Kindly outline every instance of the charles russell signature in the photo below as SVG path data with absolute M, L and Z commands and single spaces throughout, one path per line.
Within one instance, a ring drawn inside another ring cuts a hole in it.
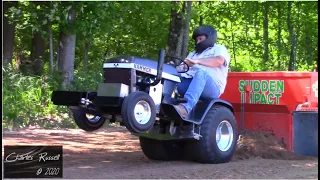
M 30 155 L 30 152 L 23 154 L 18 154 L 14 152 L 5 157 L 5 162 L 28 161 L 30 161 L 34 160 L 34 155 Z M 43 152 L 38 154 L 39 157 L 38 158 L 39 162 L 44 161 L 42 162 L 51 161 L 59 161 L 60 159 L 60 154 L 59 154 L 52 156 L 48 156 L 48 154 L 47 152 Z

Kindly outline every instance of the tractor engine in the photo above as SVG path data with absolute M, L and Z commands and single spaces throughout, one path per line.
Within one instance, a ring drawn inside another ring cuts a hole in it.
M 127 85 L 129 89 L 129 92 L 133 92 L 137 90 L 147 92 L 145 93 L 150 93 L 151 86 L 147 85 L 157 80 L 157 62 L 152 60 L 147 59 L 143 59 L 129 56 L 117 56 L 119 57 L 114 57 L 107 59 L 103 66 L 104 70 L 104 83 L 121 83 Z M 162 75 L 161 82 L 162 87 L 161 87 L 163 95 L 167 95 L 171 96 L 175 89 L 176 85 L 180 80 L 179 75 L 174 67 L 170 65 L 164 64 L 163 67 L 163 71 Z

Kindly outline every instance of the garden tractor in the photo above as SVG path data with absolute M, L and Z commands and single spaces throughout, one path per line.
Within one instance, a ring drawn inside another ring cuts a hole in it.
M 107 58 L 103 65 L 104 77 L 104 81 L 98 84 L 97 90 L 92 92 L 68 91 L 53 91 L 52 96 L 52 100 L 55 105 L 67 106 L 73 114 L 74 120 L 78 127 L 86 131 L 93 131 L 97 130 L 103 126 L 105 122 L 111 123 L 118 122 L 123 126 L 132 134 L 139 137 L 141 149 L 145 156 L 153 160 L 179 160 L 184 158 L 201 163 L 224 163 L 230 161 L 235 151 L 238 136 L 237 127 L 237 122 L 235 118 L 232 105 L 226 101 L 221 99 L 207 99 L 201 98 L 185 119 L 178 112 L 173 105 L 187 101 L 176 89 L 178 83 L 180 83 L 180 75 L 176 67 L 183 62 L 174 65 L 164 64 L 164 60 L 165 54 L 164 50 L 160 50 L 159 55 L 158 62 L 154 60 L 130 56 L 118 56 Z M 187 68 L 184 72 L 188 71 L 189 67 L 186 63 Z

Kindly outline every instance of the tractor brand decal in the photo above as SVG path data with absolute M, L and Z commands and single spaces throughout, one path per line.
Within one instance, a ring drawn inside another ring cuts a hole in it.
M 249 95 L 250 98 L 249 103 L 260 104 L 280 104 L 280 98 L 282 97 L 282 93 L 284 93 L 284 80 L 240 80 L 239 82 L 239 86 L 238 90 L 240 91 L 241 95 L 241 103 L 246 103 L 246 86 L 250 87 Z
M 318 80 L 316 81 L 312 84 L 312 89 L 315 94 L 314 93 L 315 97 L 319 98 L 318 97 Z
M 151 68 L 137 64 L 134 64 L 134 68 L 141 71 L 148 73 L 152 72 L 151 71 Z

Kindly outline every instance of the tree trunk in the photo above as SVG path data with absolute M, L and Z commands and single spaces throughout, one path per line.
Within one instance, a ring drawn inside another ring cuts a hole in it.
M 266 63 L 269 59 L 269 50 L 268 45 L 269 47 L 268 32 L 268 19 L 269 7 L 269 3 L 267 2 L 266 1 L 263 5 L 263 18 L 264 16 L 263 23 L 263 30 L 264 34 L 263 32 L 264 44 L 264 60 Z
M 176 9 L 171 9 L 171 18 L 169 30 L 169 35 L 167 43 L 167 51 L 166 55 L 168 56 L 175 57 L 180 59 L 184 59 L 187 53 L 187 48 L 188 40 L 187 35 L 186 35 L 189 30 L 189 22 L 185 22 L 189 20 L 184 19 L 184 13 L 182 12 L 186 12 L 188 18 L 191 10 L 191 2 L 183 2 L 182 5 L 183 3 L 182 11 L 178 12 L 178 10 Z M 174 61 L 178 62 L 180 60 L 169 58 L 171 57 L 166 57 L 164 62 Z M 173 1 L 172 3 L 180 3 L 182 2 L 177 2 Z M 186 33 L 184 32 L 187 31 Z
M 203 15 L 200 15 L 199 20 L 199 26 L 203 25 Z M 201 8 L 202 1 L 199 1 L 199 5 Z
M 88 42 L 84 44 L 83 48 L 84 54 L 83 53 L 84 57 L 84 72 L 87 73 L 88 69 L 88 61 L 89 55 L 88 53 L 90 50 L 91 45 L 90 42 Z
M 38 75 L 39 75 L 43 73 L 43 68 L 44 64 L 43 60 L 45 53 L 45 42 L 43 37 L 42 36 L 41 32 L 38 31 L 33 34 L 32 43 L 31 57 L 33 74 Z
M 117 40 L 116 43 L 116 55 L 119 55 L 121 51 L 121 40 Z
M 313 49 L 312 46 L 312 29 L 308 25 L 310 24 L 310 20 L 307 20 L 303 19 L 303 22 L 305 27 L 302 29 L 304 29 L 303 34 L 304 32 L 304 43 L 301 44 L 305 44 L 304 48 L 305 53 L 305 57 L 308 65 L 311 66 L 312 66 L 314 60 L 316 60 L 316 58 L 313 59 L 312 54 Z M 310 17 L 310 13 L 307 8 L 303 8 L 302 10 L 305 14 L 304 17 Z M 317 55 L 314 57 L 318 57 L 318 54 L 314 54 Z
M 35 31 L 32 38 L 32 44 L 31 55 L 32 67 L 31 65 L 32 71 L 31 69 L 32 74 L 39 75 L 41 75 L 43 72 L 44 63 L 45 47 L 45 41 L 43 37 L 41 32 L 43 32 L 46 28 L 46 26 L 44 24 L 40 29 L 39 31 Z M 48 6 L 51 4 L 48 2 L 34 1 L 36 2 L 32 2 L 36 5 L 34 6 L 41 6 L 43 7 Z M 39 16 L 37 19 L 37 20 L 39 24 L 43 22 L 44 18 L 43 16 Z
M 61 72 L 63 77 L 62 88 L 64 89 L 68 88 L 71 84 L 73 80 L 74 76 L 74 67 L 75 53 L 76 35 L 74 31 L 74 25 L 76 15 L 76 11 L 74 5 L 69 11 L 68 14 L 68 23 L 69 31 L 68 33 L 64 32 L 60 32 L 60 40 L 59 61 L 59 68 Z
M 295 43 L 296 49 L 295 53 L 296 55 L 296 59 L 300 60 L 299 59 L 299 53 L 296 51 L 300 50 L 299 45 L 300 32 L 301 24 L 300 15 L 301 13 L 300 9 L 301 3 L 299 2 L 295 2 L 297 5 L 297 13 L 298 11 L 297 19 L 297 23 L 296 34 L 295 39 L 296 45 Z M 299 62 L 302 63 L 306 63 L 304 62 Z
M 50 72 L 52 76 L 54 71 L 54 67 L 53 60 L 54 62 L 53 49 L 53 41 L 52 30 L 52 26 L 50 20 L 47 21 L 49 22 L 48 25 L 49 40 L 49 44 L 50 58 Z
M 237 68 L 236 53 L 236 49 L 235 45 L 236 47 L 235 42 L 234 33 L 232 27 L 232 21 L 231 24 L 231 31 L 232 35 L 231 33 L 232 37 L 232 46 L 233 54 L 233 58 L 235 62 L 235 67 Z
M 5 66 L 9 64 L 12 64 L 13 53 L 14 49 L 14 44 L 15 28 L 15 24 L 10 24 L 9 22 L 9 18 L 4 15 L 7 11 L 10 8 L 17 5 L 17 2 L 13 2 L 3 1 L 3 42 L 3 65 Z
M 306 52 L 307 64 L 311 66 L 313 62 L 312 57 L 312 40 L 310 36 L 310 33 L 307 32 L 305 40 L 306 44 Z
M 277 47 L 278 45 L 277 52 L 277 60 L 278 64 L 277 66 L 277 70 L 280 70 L 281 68 L 281 61 L 282 63 L 281 58 L 282 49 L 281 40 L 281 28 L 282 30 L 281 18 L 282 14 L 281 13 L 281 7 L 282 7 L 279 1 L 277 4 L 277 17 L 278 21 L 277 36 Z
M 237 69 L 236 53 L 236 49 L 235 36 L 233 28 L 233 24 L 234 20 L 235 20 L 233 15 L 231 11 L 232 11 L 232 7 L 230 7 L 230 3 L 228 3 L 227 6 L 228 9 L 230 10 L 228 14 L 229 15 L 230 23 L 230 27 L 232 42 L 232 46 L 233 58 L 235 62 L 235 68 Z M 226 26 L 227 28 L 228 24 L 226 21 Z
M 294 71 L 295 67 L 294 67 L 296 59 L 295 48 L 295 37 L 292 23 L 291 19 L 291 15 L 292 3 L 290 0 L 288 3 L 288 8 L 287 21 L 289 33 L 289 38 L 291 43 L 290 58 L 288 67 L 288 71 Z
M 59 39 L 58 44 L 57 51 L 56 60 L 56 64 L 55 68 L 56 66 L 56 71 L 60 70 L 59 69 L 59 65 L 61 63 L 59 63 L 60 49 L 61 43 Z
M 251 58 L 252 50 L 251 52 L 252 46 L 252 42 L 251 38 L 249 41 L 248 31 L 249 33 L 249 28 L 247 23 L 246 23 L 245 27 L 246 26 L 245 30 L 246 30 L 245 34 L 246 44 L 248 48 L 249 46 L 249 50 L 248 54 L 249 52 L 249 56 L 248 58 L 250 62 L 250 64 L 253 64 L 253 58 Z M 235 60 L 235 62 L 237 68 L 237 64 Z
M 167 45 L 168 47 L 167 52 L 167 56 L 177 57 L 178 58 L 182 58 L 181 54 L 181 50 L 183 37 L 183 15 L 180 13 L 175 9 L 171 9 L 171 18 L 169 30 L 169 35 Z M 170 57 L 166 57 L 164 62 L 168 62 L 172 60 Z M 174 2 L 174 1 L 171 3 L 180 3 L 178 2 Z M 176 59 L 173 60 L 176 61 Z
M 189 35 L 190 31 L 189 28 L 190 30 L 191 13 L 191 11 L 192 1 L 185 1 L 184 4 L 184 17 L 185 17 L 183 29 L 183 36 L 182 47 L 181 54 L 182 58 L 186 57 L 188 54 Z
M 65 89 L 70 85 L 73 80 L 74 70 L 75 47 L 76 37 L 76 35 L 70 35 L 62 32 L 60 35 L 60 39 L 62 46 L 60 46 L 59 57 L 59 68 L 62 73 L 63 77 L 62 88 Z

